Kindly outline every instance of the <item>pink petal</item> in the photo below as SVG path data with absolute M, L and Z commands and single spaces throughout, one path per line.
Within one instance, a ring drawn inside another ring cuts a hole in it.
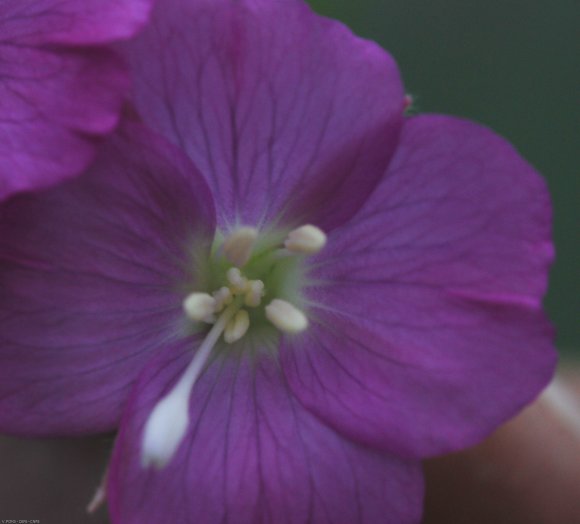
M 4 48 L 0 47 L 1 63 L 0 72 L 3 77 L 0 83 L 0 201 L 13 193 L 48 187 L 81 172 L 94 155 L 98 137 L 112 131 L 117 123 L 123 92 L 128 86 L 128 80 L 118 58 L 108 51 L 103 50 L 55 52 L 31 48 L 18 49 Z
M 258 0 L 168 0 L 158 4 L 149 29 L 123 48 L 133 68 L 137 106 L 147 123 L 184 149 L 200 169 L 219 198 L 218 221 L 225 226 L 238 222 L 258 225 L 278 220 L 298 222 L 310 221 L 328 230 L 344 221 L 358 209 L 378 181 L 395 147 L 404 108 L 404 95 L 397 66 L 388 54 L 373 43 L 355 37 L 342 25 L 315 15 L 303 2 L 288 0 L 274 2 Z
M 194 387 L 190 407 L 191 428 L 172 462 L 162 470 L 145 470 L 139 465 L 144 422 L 155 403 L 177 378 L 191 357 L 187 345 L 171 349 L 149 366 L 138 382 L 126 412 L 116 444 L 110 470 L 108 498 L 113 524 L 156 524 L 170 519 L 181 524 L 256 524 L 301 524 L 308 522 L 342 524 L 410 523 L 420 521 L 422 485 L 419 464 L 363 448 L 342 438 L 303 409 L 290 393 L 276 362 L 267 357 L 255 362 L 231 358 L 213 364 Z
M 112 51 L 91 46 L 110 43 L 133 35 L 146 21 L 153 0 L 3 0 L 0 13 L 0 201 L 15 193 L 48 187 L 80 173 L 93 160 L 99 138 L 111 132 L 117 123 L 122 103 L 130 84 L 124 65 Z
M 552 376 L 556 358 L 552 330 L 541 309 L 541 299 L 546 288 L 547 268 L 553 257 L 550 204 L 544 182 L 505 141 L 480 126 L 452 118 L 427 116 L 410 119 L 404 128 L 398 151 L 380 185 L 360 213 L 348 224 L 332 233 L 327 248 L 314 263 L 311 288 L 307 289 L 314 326 L 304 337 L 286 341 L 282 358 L 291 388 L 306 407 L 344 434 L 363 443 L 419 457 L 461 448 L 480 440 L 536 397 Z
M 192 239 L 200 241 L 205 230 L 212 228 L 214 212 L 211 197 L 201 177 L 179 151 L 137 125 L 127 125 L 105 147 L 95 165 L 88 173 L 48 191 L 13 197 L 0 208 L 0 390 L 0 428 L 3 432 L 30 435 L 78 434 L 112 429 L 117 423 L 128 389 L 146 361 L 171 338 L 180 336 L 182 286 L 195 284 L 191 275 L 193 264 L 189 257 Z
M 147 22 L 154 0 L 2 0 L 2 9 L 0 16 L 3 43 L 10 41 L 28 45 L 62 44 L 83 45 L 108 43 L 133 36 Z

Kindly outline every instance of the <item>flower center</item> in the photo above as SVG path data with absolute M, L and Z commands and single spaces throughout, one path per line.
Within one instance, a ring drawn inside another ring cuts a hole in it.
M 295 304 L 299 299 L 296 289 L 297 257 L 318 253 L 326 243 L 326 235 L 315 226 L 305 225 L 289 232 L 283 244 L 260 241 L 258 230 L 250 227 L 241 227 L 234 231 L 212 250 L 210 263 L 202 280 L 208 289 L 194 291 L 185 298 L 183 306 L 186 317 L 198 330 L 208 324 L 212 325 L 190 363 L 172 390 L 155 405 L 145 425 L 142 448 L 142 467 L 164 467 L 174 455 L 186 432 L 189 421 L 188 407 L 191 390 L 207 364 L 209 358 L 221 337 L 228 344 L 235 343 L 244 337 L 252 324 L 273 326 L 283 333 L 299 333 L 308 327 L 307 315 Z

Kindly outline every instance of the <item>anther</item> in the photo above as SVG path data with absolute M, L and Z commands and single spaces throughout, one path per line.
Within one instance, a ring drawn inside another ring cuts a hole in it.
M 304 254 L 308 255 L 317 253 L 326 245 L 326 236 L 324 232 L 316 226 L 310 225 L 305 225 L 291 231 L 286 238 L 284 245 L 288 250 L 294 253 Z
M 213 314 L 215 310 L 216 303 L 216 299 L 207 293 L 194 292 L 185 298 L 183 303 L 183 307 L 187 315 L 191 320 L 198 321 L 212 322 L 214 319 Z
M 232 267 L 227 271 L 226 275 L 228 280 L 232 287 L 231 291 L 234 293 L 244 293 L 247 289 L 248 279 L 242 275 L 240 269 L 236 267 Z
M 244 310 L 239 310 L 227 324 L 224 331 L 224 341 L 230 344 L 236 342 L 244 336 L 248 330 L 250 322 L 248 312 Z
M 266 316 L 271 323 L 283 332 L 292 333 L 297 333 L 306 329 L 308 325 L 308 320 L 304 313 L 287 301 L 279 299 L 274 299 L 265 309 Z
M 223 252 L 226 259 L 235 266 L 242 267 L 247 263 L 251 256 L 252 251 L 258 237 L 258 232 L 255 228 L 243 226 L 237 229 L 227 237 L 223 244 Z
M 230 304 L 233 300 L 233 296 L 231 291 L 228 287 L 224 286 L 218 290 L 213 293 L 213 297 L 215 300 L 215 312 L 221 311 L 225 306 Z
M 248 283 L 248 289 L 245 295 L 244 300 L 244 304 L 250 307 L 256 307 L 260 305 L 262 297 L 264 296 L 264 283 L 260 280 L 250 280 Z

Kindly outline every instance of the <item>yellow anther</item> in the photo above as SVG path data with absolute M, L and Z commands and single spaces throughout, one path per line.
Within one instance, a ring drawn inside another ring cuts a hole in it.
M 306 329 L 308 325 L 308 320 L 304 313 L 287 301 L 279 299 L 274 299 L 265 309 L 266 316 L 271 323 L 283 332 L 292 333 L 297 333 Z
M 326 236 L 324 232 L 316 226 L 310 225 L 305 225 L 291 231 L 286 238 L 284 245 L 290 252 L 309 255 L 319 252 L 326 245 Z
M 223 252 L 226 259 L 235 266 L 242 267 L 247 263 L 251 256 L 252 251 L 258 237 L 258 232 L 255 228 L 245 226 L 237 229 L 228 236 L 224 242 L 223 247 Z
M 224 332 L 224 340 L 228 343 L 234 343 L 243 337 L 248 330 L 250 322 L 249 316 L 247 310 L 239 310 L 226 326 Z
M 250 280 L 248 283 L 248 289 L 246 292 L 244 299 L 244 304 L 250 307 L 256 307 L 260 305 L 262 297 L 264 296 L 264 283 L 260 280 Z

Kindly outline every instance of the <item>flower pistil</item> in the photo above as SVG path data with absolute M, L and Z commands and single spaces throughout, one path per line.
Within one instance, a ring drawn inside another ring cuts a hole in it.
M 218 259 L 215 264 L 222 285 L 213 291 L 194 291 L 184 299 L 183 308 L 187 319 L 197 325 L 212 324 L 189 365 L 169 393 L 158 402 L 150 413 L 144 428 L 141 461 L 143 468 L 151 466 L 161 469 L 171 460 L 184 437 L 189 423 L 188 407 L 191 390 L 205 368 L 209 358 L 221 337 L 228 344 L 233 344 L 243 338 L 249 330 L 253 316 L 259 324 L 263 318 L 281 332 L 291 334 L 301 332 L 308 328 L 308 319 L 305 313 L 284 296 L 286 280 L 295 281 L 296 264 L 288 263 L 289 259 L 315 254 L 326 245 L 326 235 L 317 226 L 305 225 L 288 232 L 282 248 L 278 245 L 254 252 L 259 239 L 258 231 L 250 227 L 240 227 L 227 236 L 214 255 Z M 268 305 L 251 316 L 248 310 L 259 310 L 265 296 L 272 296 Z M 227 267 L 224 272 L 223 258 Z

